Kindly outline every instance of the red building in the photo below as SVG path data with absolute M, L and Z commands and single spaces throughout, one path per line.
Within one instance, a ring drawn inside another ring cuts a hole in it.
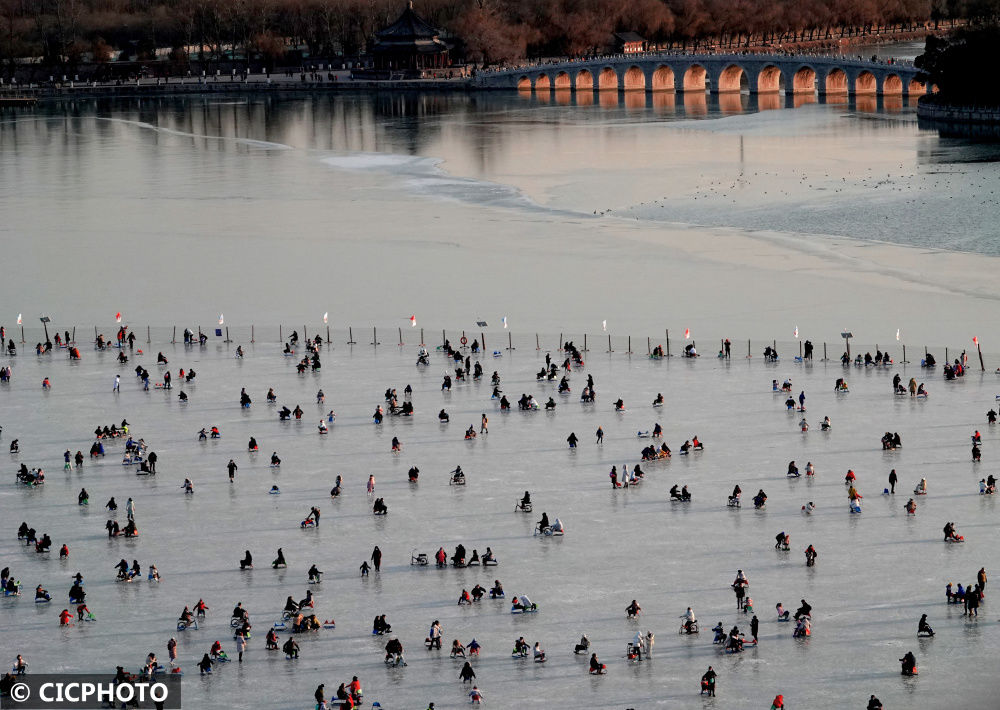
M 635 32 L 623 32 L 614 34 L 616 53 L 627 54 L 632 54 L 644 52 L 647 48 L 647 44 L 646 40 Z

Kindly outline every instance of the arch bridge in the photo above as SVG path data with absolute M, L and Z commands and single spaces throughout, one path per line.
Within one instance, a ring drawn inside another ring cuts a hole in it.
M 926 93 L 928 87 L 917 81 L 918 70 L 910 63 L 889 63 L 832 56 L 748 54 L 651 54 L 621 55 L 569 60 L 482 72 L 473 80 L 476 87 L 484 89 L 513 89 L 538 92 L 561 91 L 645 91 L 734 93 L 746 91 L 752 94 L 783 93 L 907 96 Z

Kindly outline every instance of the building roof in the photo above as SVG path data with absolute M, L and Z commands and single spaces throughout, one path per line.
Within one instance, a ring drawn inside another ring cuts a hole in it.
M 634 32 L 629 31 L 627 32 L 620 32 L 614 33 L 615 38 L 624 43 L 632 43 L 636 42 L 645 43 L 646 40 L 641 36 Z
M 385 41 L 396 42 L 420 40 L 435 40 L 441 32 L 428 23 L 415 13 L 412 0 L 409 0 L 407 6 L 399 18 L 394 23 L 382 30 L 377 32 L 376 36 L 380 42 Z

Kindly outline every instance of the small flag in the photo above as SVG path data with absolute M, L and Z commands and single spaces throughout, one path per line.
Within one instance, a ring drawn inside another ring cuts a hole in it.
M 120 324 L 122 321 L 122 317 L 121 312 L 117 312 L 115 318 L 116 316 L 116 322 Z
M 219 320 L 218 322 L 220 326 L 224 324 L 224 317 L 222 313 L 220 313 Z
M 410 321 L 411 327 L 415 327 L 416 325 L 416 317 L 415 315 L 411 315 Z
M 901 329 L 897 328 L 896 336 L 896 340 L 899 342 L 901 337 L 900 330 Z
M 972 342 L 978 346 L 978 339 L 975 335 L 972 339 Z
M 507 329 L 508 325 L 507 322 L 507 318 L 505 315 L 502 319 L 503 328 L 506 329 Z
M 608 321 L 604 320 L 602 322 L 602 328 L 606 333 L 607 329 L 607 322 Z
M 690 337 L 690 329 L 688 328 L 689 329 L 685 329 L 684 336 L 685 339 L 689 339 Z
M 17 319 L 17 324 L 20 325 L 22 324 L 22 316 L 19 312 Z
M 793 337 L 797 339 L 798 339 L 799 335 L 799 332 L 797 326 L 796 326 L 794 330 Z
M 328 312 L 325 312 L 323 316 L 323 320 L 324 324 L 327 324 L 328 322 Z

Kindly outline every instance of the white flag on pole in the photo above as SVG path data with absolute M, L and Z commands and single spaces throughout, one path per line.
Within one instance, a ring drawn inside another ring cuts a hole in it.
M 797 339 L 798 339 L 799 335 L 799 332 L 797 326 L 794 329 L 793 337 Z
M 416 317 L 415 315 L 411 315 L 410 321 L 411 325 L 411 327 L 415 327 L 416 325 Z
M 608 321 L 604 320 L 602 322 L 602 328 L 606 333 L 607 329 L 607 322 Z
M 503 317 L 502 318 L 502 324 L 504 329 L 506 329 L 508 328 L 507 317 L 505 316 Z
M 328 312 L 325 312 L 323 316 L 323 320 L 324 324 L 327 324 L 328 322 Z
M 900 330 L 901 329 L 897 328 L 896 336 L 896 340 L 899 342 L 901 337 Z
M 224 317 L 222 313 L 220 313 L 219 320 L 218 322 L 220 326 L 223 325 L 224 325 Z
M 19 313 L 17 319 L 17 324 L 20 325 L 22 324 L 22 314 Z

